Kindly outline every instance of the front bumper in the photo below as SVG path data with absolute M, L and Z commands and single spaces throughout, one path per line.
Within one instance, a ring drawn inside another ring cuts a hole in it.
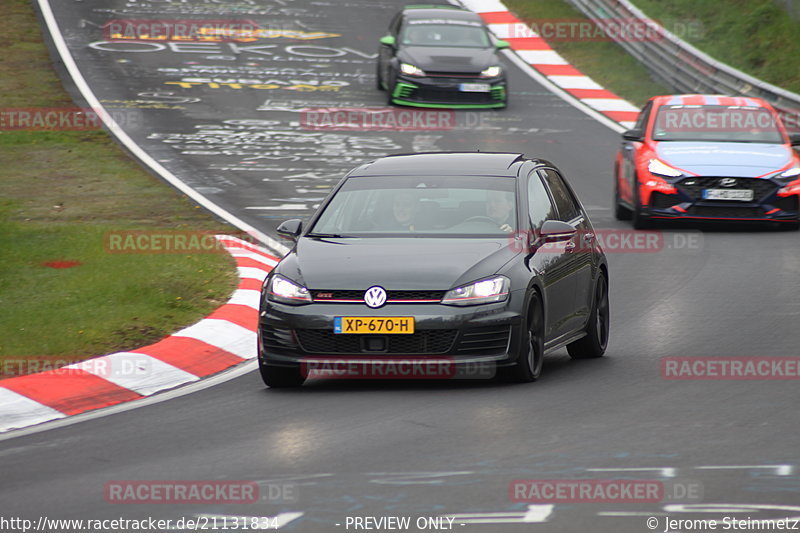
M 358 304 L 316 303 L 300 306 L 293 306 L 272 302 L 262 302 L 258 330 L 259 356 L 264 363 L 277 366 L 293 366 L 309 361 L 332 361 L 351 360 L 369 363 L 402 358 L 419 361 L 444 361 L 453 365 L 491 362 L 498 366 L 508 366 L 516 363 L 523 335 L 521 314 L 512 309 L 524 307 L 515 301 L 524 299 L 524 291 L 511 293 L 507 302 L 467 307 L 456 307 L 437 304 L 389 304 L 377 310 Z M 345 316 L 414 316 L 415 333 L 396 335 L 353 334 L 334 334 L 334 318 Z M 383 338 L 376 343 L 369 340 Z
M 501 108 L 506 106 L 507 98 L 507 85 L 504 77 L 489 79 L 478 78 L 424 77 L 414 77 L 399 75 L 392 94 L 392 102 L 396 104 L 420 107 L 449 108 L 459 109 L 482 108 Z M 462 84 L 486 84 L 490 86 L 489 92 L 469 92 L 461 90 Z
M 643 214 L 655 219 L 681 219 L 735 221 L 797 221 L 800 214 L 797 194 L 780 196 L 779 192 L 782 187 L 769 179 L 759 178 L 737 178 L 736 188 L 753 190 L 753 201 L 721 200 L 708 200 L 702 198 L 702 190 L 712 188 L 718 188 L 717 184 L 722 177 L 701 177 L 681 178 L 673 181 L 674 193 L 669 193 L 663 190 L 655 190 L 650 192 L 648 204 L 642 206 Z

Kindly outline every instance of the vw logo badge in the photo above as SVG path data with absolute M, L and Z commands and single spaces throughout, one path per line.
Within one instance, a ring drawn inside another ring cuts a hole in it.
M 726 187 L 732 187 L 736 185 L 737 181 L 735 178 L 721 178 L 719 181 L 719 186 Z
M 364 297 L 364 301 L 368 307 L 373 308 L 378 308 L 382 306 L 386 303 L 387 297 L 386 291 L 382 287 L 378 286 L 373 286 L 366 290 Z

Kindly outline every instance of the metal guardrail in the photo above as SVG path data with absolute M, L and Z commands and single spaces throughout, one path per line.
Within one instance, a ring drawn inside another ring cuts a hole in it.
M 643 64 L 656 78 L 678 93 L 705 93 L 760 97 L 771 103 L 783 117 L 790 130 L 800 130 L 800 95 L 762 81 L 714 59 L 660 26 L 627 0 L 566 0 L 593 21 L 602 24 L 604 19 L 621 24 L 630 21 L 641 21 L 653 30 L 656 38 L 615 38 L 616 42 Z

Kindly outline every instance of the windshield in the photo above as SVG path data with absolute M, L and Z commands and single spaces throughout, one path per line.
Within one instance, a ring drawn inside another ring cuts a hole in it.
M 310 236 L 397 236 L 401 237 L 416 236 L 440 237 L 444 236 L 477 237 L 506 235 L 517 230 L 515 179 L 507 177 L 465 177 L 461 176 L 431 177 L 380 177 L 350 178 L 335 195 L 310 231 Z
M 478 22 L 472 23 L 460 21 L 454 22 L 440 21 L 440 23 L 432 23 L 428 21 L 409 21 L 402 32 L 400 41 L 402 45 L 413 46 L 438 46 L 487 48 L 491 44 L 486 31 Z
M 654 125 L 652 138 L 657 141 L 702 141 L 784 143 L 783 137 L 773 116 L 767 109 L 758 107 L 710 105 L 705 106 L 667 105 L 660 108 Z

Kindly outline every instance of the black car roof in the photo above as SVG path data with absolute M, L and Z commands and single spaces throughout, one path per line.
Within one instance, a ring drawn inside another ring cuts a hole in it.
M 516 176 L 518 168 L 516 164 L 526 160 L 523 154 L 515 153 L 469 152 L 436 152 L 387 156 L 361 166 L 354 170 L 349 176 L 424 175 L 451 175 L 458 174 L 463 175 Z
M 463 9 L 446 6 L 420 6 L 418 7 L 412 7 L 404 9 L 403 16 L 407 19 L 445 19 L 483 22 L 478 14 Z

